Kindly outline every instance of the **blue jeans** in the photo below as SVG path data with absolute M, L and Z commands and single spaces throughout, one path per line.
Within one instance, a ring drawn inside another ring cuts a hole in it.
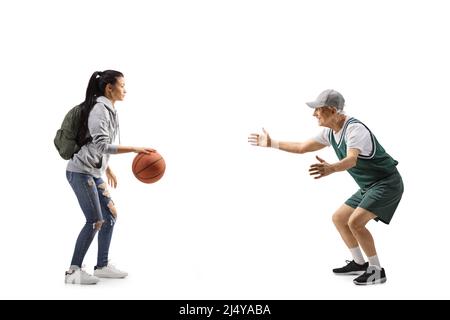
M 85 256 L 99 227 L 98 242 L 98 248 L 97 267 L 105 267 L 108 263 L 108 256 L 110 244 L 115 222 L 116 210 L 108 192 L 106 183 L 100 178 L 96 178 L 88 174 L 66 171 L 66 176 L 68 181 L 76 195 L 80 206 L 86 218 L 86 222 L 77 239 L 71 265 L 81 267 Z

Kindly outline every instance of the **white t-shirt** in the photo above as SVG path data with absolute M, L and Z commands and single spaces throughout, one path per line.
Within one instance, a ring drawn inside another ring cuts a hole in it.
M 347 128 L 344 136 L 344 140 L 347 146 L 347 149 L 356 149 L 360 150 L 360 155 L 365 156 L 371 155 L 373 148 L 372 138 L 370 132 L 363 124 L 359 123 L 352 123 L 347 126 Z M 329 146 L 332 144 L 329 140 L 329 132 L 330 128 L 324 128 L 317 136 L 313 137 L 314 140 L 324 145 Z M 336 132 L 333 131 L 335 141 L 340 141 L 342 134 L 343 129 L 346 127 L 346 123 L 352 118 L 347 116 L 344 124 L 340 131 Z

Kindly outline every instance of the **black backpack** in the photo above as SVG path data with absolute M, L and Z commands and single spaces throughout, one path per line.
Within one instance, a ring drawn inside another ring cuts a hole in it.
M 60 155 L 63 159 L 68 160 L 72 158 L 81 148 L 85 144 L 91 141 L 93 139 L 89 136 L 79 142 L 78 135 L 81 124 L 81 105 L 77 105 L 70 110 L 66 115 L 59 130 L 57 130 L 56 135 L 54 139 L 54 144 Z

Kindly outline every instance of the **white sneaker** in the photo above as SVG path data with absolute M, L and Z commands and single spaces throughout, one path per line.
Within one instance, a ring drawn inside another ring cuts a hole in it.
M 104 267 L 95 269 L 93 274 L 97 277 L 102 278 L 124 278 L 128 276 L 128 273 L 120 270 L 110 263 L 108 263 L 108 265 Z
M 70 284 L 92 285 L 98 283 L 100 279 L 98 277 L 88 274 L 87 272 L 80 268 L 81 269 L 70 270 L 65 273 L 65 283 Z

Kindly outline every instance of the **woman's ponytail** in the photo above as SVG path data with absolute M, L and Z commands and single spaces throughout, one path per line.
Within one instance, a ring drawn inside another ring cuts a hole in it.
M 104 95 L 105 89 L 107 84 L 115 85 L 118 77 L 123 77 L 123 73 L 113 70 L 106 70 L 104 71 L 97 71 L 92 74 L 89 81 L 86 91 L 86 95 L 85 100 L 80 104 L 81 108 L 80 123 L 81 121 L 80 129 L 77 136 L 77 140 L 79 145 L 83 145 L 89 137 L 88 134 L 88 121 L 89 115 L 92 109 L 96 103 L 97 98 Z

